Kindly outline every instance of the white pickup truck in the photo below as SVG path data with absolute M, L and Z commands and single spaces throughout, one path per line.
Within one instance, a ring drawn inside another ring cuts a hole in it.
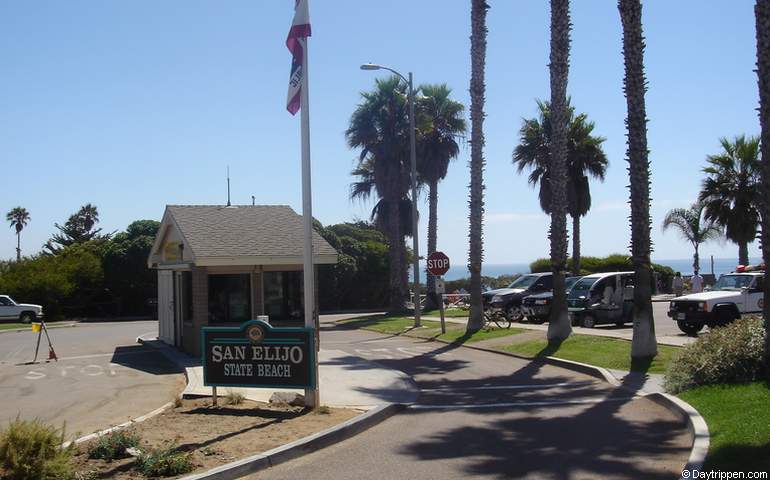
M 38 318 L 43 316 L 43 309 L 41 305 L 27 304 L 21 304 L 17 303 L 10 297 L 6 295 L 0 295 L 0 320 L 18 320 L 24 323 L 29 323 Z
M 675 298 L 671 301 L 668 316 L 676 321 L 680 330 L 689 335 L 694 335 L 707 325 L 711 328 L 729 323 L 739 318 L 742 314 L 753 313 L 761 313 L 763 306 L 763 290 L 764 272 L 759 271 L 740 273 L 734 273 L 722 275 L 713 287 L 707 291 L 683 296 Z

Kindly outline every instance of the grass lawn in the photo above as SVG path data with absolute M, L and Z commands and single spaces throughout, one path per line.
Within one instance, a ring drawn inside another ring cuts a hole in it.
M 4 330 L 15 329 L 24 328 L 31 329 L 31 328 L 30 324 L 18 323 L 0 323 L 0 330 Z
M 468 318 L 469 312 L 467 309 L 453 308 L 451 309 L 445 309 L 445 317 L 456 318 Z M 436 317 L 440 317 L 440 311 L 437 309 L 433 310 L 422 311 L 422 315 L 427 316 Z
M 677 395 L 689 403 L 701 413 L 709 427 L 711 442 L 705 468 L 726 471 L 770 471 L 770 394 L 770 390 L 762 381 L 748 384 L 720 385 L 699 387 Z
M 353 319 L 340 322 L 349 325 L 353 325 L 359 328 L 393 335 L 404 334 L 421 338 L 435 338 L 450 342 L 471 343 L 489 339 L 518 334 L 527 331 L 519 328 L 501 329 L 497 328 L 479 331 L 470 336 L 466 335 L 465 326 L 451 323 L 446 323 L 446 333 L 442 335 L 440 329 L 440 322 L 429 320 L 421 320 L 422 327 L 417 329 L 412 328 L 414 321 L 412 317 L 392 317 L 377 316 L 361 319 Z
M 647 368 L 634 365 L 632 369 L 630 357 L 631 342 L 626 340 L 586 335 L 573 334 L 558 347 L 549 347 L 546 339 L 534 340 L 506 346 L 501 349 L 509 352 L 529 357 L 546 356 L 551 356 L 574 361 L 586 363 L 606 368 L 624 370 L 645 371 L 651 373 L 663 373 L 679 349 L 675 347 L 659 345 L 657 356 Z

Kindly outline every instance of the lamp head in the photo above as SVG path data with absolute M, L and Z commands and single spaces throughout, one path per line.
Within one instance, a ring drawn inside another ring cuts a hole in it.
M 381 68 L 380 65 L 369 63 L 367 64 L 362 64 L 360 67 L 361 70 L 378 70 Z

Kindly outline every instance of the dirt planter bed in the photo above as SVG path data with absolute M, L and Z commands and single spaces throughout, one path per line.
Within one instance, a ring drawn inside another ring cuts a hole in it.
M 140 450 L 145 451 L 173 448 L 177 451 L 188 453 L 195 469 L 191 473 L 200 473 L 251 455 L 267 451 L 319 432 L 344 422 L 363 412 L 358 410 L 334 408 L 321 408 L 322 413 L 307 411 L 303 408 L 246 401 L 238 405 L 211 406 L 211 399 L 184 400 L 181 406 L 171 409 L 125 430 L 140 436 Z M 106 478 L 123 480 L 147 478 L 135 468 L 136 459 L 132 457 L 111 461 L 88 459 L 88 450 L 97 440 L 92 440 L 78 445 L 75 460 L 76 470 L 88 479 Z

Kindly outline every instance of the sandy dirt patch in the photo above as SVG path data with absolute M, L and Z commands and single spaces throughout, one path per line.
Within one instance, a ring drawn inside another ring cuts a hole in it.
M 238 405 L 222 405 L 227 399 L 220 398 L 220 406 L 212 407 L 210 399 L 183 400 L 182 405 L 129 428 L 140 437 L 140 449 L 144 451 L 169 448 L 188 453 L 197 473 L 252 455 L 266 451 L 316 433 L 345 421 L 361 413 L 357 410 L 321 407 L 320 412 L 311 412 L 299 407 L 252 402 L 247 400 Z M 134 468 L 136 463 L 134 457 L 111 461 L 88 459 L 88 451 L 94 441 L 79 445 L 75 461 L 77 470 L 86 480 L 107 478 L 122 480 L 147 478 Z

